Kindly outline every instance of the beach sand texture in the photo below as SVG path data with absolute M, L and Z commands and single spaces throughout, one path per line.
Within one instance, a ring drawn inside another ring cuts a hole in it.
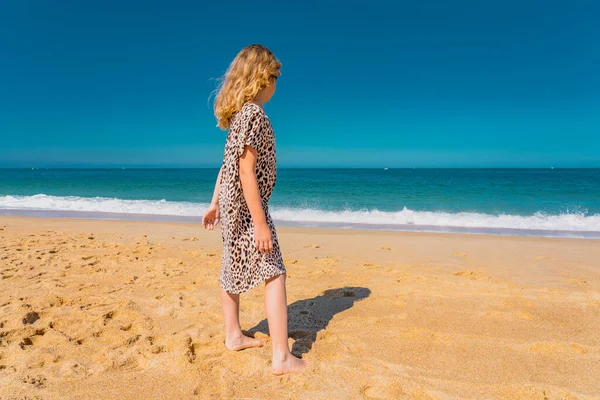
M 241 315 L 242 327 L 267 343 L 263 348 L 232 352 L 225 348 L 219 297 L 220 231 L 205 232 L 199 224 L 179 223 L 0 217 L 0 400 L 105 399 L 446 399 L 465 398 L 600 399 L 600 241 L 588 240 L 294 228 L 277 229 L 288 271 L 288 298 L 290 317 L 290 342 L 294 352 L 309 360 L 310 368 L 299 374 L 276 377 L 270 373 L 270 345 L 264 313 L 262 286 L 242 295 Z

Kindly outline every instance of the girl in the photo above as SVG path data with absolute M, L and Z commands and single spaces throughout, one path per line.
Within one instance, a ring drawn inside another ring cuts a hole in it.
M 297 358 L 291 354 L 288 343 L 286 289 L 285 285 L 286 273 L 273 222 L 268 209 L 268 202 L 276 182 L 276 161 L 274 132 L 264 109 L 264 103 L 268 102 L 274 94 L 281 65 L 272 52 L 262 45 L 254 44 L 243 48 L 231 63 L 218 90 L 214 108 L 219 128 L 228 130 L 223 163 L 218 175 L 211 204 L 203 219 L 203 226 L 211 230 L 221 219 L 222 227 L 223 251 L 220 279 L 226 336 L 225 345 L 232 350 L 240 350 L 251 347 L 261 347 L 263 342 L 242 334 L 239 319 L 239 294 L 248 290 L 265 281 L 265 306 L 272 345 L 272 372 L 277 375 L 298 371 L 306 367 L 306 361 Z

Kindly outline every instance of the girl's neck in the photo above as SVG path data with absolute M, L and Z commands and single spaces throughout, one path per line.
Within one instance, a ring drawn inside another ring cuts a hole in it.
M 260 108 L 264 109 L 264 101 L 260 100 L 262 99 L 255 98 L 255 99 L 251 101 L 253 103 L 259 106 Z

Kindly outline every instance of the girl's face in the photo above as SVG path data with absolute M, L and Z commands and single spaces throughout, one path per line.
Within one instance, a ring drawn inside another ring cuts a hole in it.
M 276 90 L 277 80 L 274 81 L 274 82 L 265 88 L 265 100 L 266 102 L 269 101 L 275 92 Z

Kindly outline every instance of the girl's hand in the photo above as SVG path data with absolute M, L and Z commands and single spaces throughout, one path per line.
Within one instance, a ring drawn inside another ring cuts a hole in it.
M 261 254 L 270 253 L 273 251 L 273 245 L 271 233 L 269 226 L 265 223 L 255 225 L 255 241 L 256 247 Z
M 211 204 L 208 209 L 204 215 L 202 219 L 202 223 L 205 229 L 213 230 L 215 225 L 217 225 L 220 219 L 220 216 L 218 204 Z

